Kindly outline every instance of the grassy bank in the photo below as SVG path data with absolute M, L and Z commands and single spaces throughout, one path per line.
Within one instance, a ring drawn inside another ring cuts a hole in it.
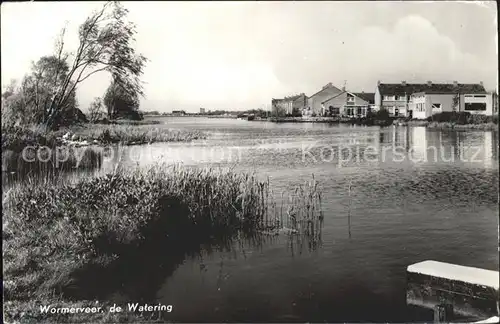
M 68 130 L 73 140 L 80 141 L 86 141 L 93 144 L 95 140 L 100 144 L 119 143 L 125 145 L 131 145 L 144 144 L 158 142 L 187 142 L 207 137 L 203 133 L 195 130 L 184 130 L 170 129 L 165 127 L 146 124 L 129 125 L 125 124 L 105 125 L 96 124 L 98 125 L 86 125 Z
M 490 130 L 498 130 L 498 124 L 493 123 L 467 124 L 458 124 L 451 122 L 436 122 L 421 120 L 413 120 L 408 122 L 402 123 L 403 125 L 414 126 L 422 126 L 433 129 L 438 129 L 471 130 L 479 130 L 483 131 Z
M 37 185 L 19 184 L 3 196 L 4 291 L 4 313 L 7 321 L 36 322 L 90 322 L 121 321 L 128 316 L 133 321 L 158 319 L 159 313 L 133 313 L 111 314 L 107 312 L 94 314 L 41 314 L 40 305 L 58 305 L 68 307 L 72 305 L 95 306 L 98 299 L 102 307 L 107 307 L 106 296 L 125 285 L 135 266 L 148 271 L 148 275 L 136 276 L 143 279 L 151 277 L 163 257 L 175 258 L 181 263 L 186 249 L 218 237 L 226 237 L 241 231 L 247 232 L 280 228 L 287 224 L 294 228 L 305 227 L 321 217 L 320 198 L 316 184 L 312 183 L 295 191 L 291 206 L 277 206 L 270 195 L 269 182 L 260 182 L 255 176 L 220 171 L 183 168 L 157 168 L 141 172 L 118 172 L 94 178 L 86 178 L 74 184 Z M 127 268 L 127 274 L 119 274 Z M 165 276 L 165 268 L 160 276 Z
M 64 130 L 52 132 L 45 132 L 41 127 L 22 128 L 16 127 L 6 129 L 2 129 L 2 172 L 16 172 L 22 174 L 37 173 L 51 173 L 55 171 L 68 171 L 77 167 L 80 169 L 92 169 L 100 167 L 102 163 L 102 154 L 94 150 L 82 150 L 76 147 L 64 145 L 62 138 Z
M 475 114 L 471 114 L 468 112 L 445 112 L 436 114 L 424 120 L 413 120 L 401 123 L 404 125 L 415 126 L 424 126 L 429 128 L 440 129 L 472 130 L 493 130 L 498 129 L 498 115 L 490 116 Z
M 204 133 L 197 131 L 168 129 L 164 126 L 158 126 L 146 124 L 131 125 L 113 124 L 109 125 L 97 124 L 83 124 L 54 131 L 47 131 L 42 127 L 38 126 L 24 127 L 2 127 L 2 171 L 23 173 L 32 172 L 36 173 L 59 170 L 68 170 L 76 168 L 85 169 L 99 168 L 102 162 L 102 157 L 99 151 L 90 149 L 84 150 L 79 150 L 78 146 L 115 144 L 128 145 L 135 145 L 159 142 L 186 142 L 206 138 Z M 28 159 L 24 158 L 22 153 L 29 146 Z M 60 161 L 56 154 L 63 158 L 64 162 Z M 40 149 L 45 146 L 49 149 Z M 80 156 L 80 151 L 85 155 Z M 38 151 L 42 155 L 37 155 Z
M 387 121 L 383 121 L 379 120 L 363 118 L 337 117 L 333 117 L 278 117 L 260 118 L 256 118 L 255 121 L 266 121 L 278 123 L 341 123 L 350 124 L 369 125 L 373 125 L 386 126 Z M 392 123 L 392 120 L 389 121 Z
M 16 127 L 2 127 L 2 150 L 12 150 L 16 152 L 21 152 L 23 148 L 29 145 L 54 147 L 64 144 L 65 135 L 69 136 L 68 140 L 79 141 L 79 142 L 86 141 L 90 144 L 97 142 L 101 144 L 114 143 L 120 143 L 124 145 L 152 143 L 155 142 L 173 142 L 190 141 L 205 138 L 205 134 L 195 130 L 178 130 L 147 123 L 145 124 L 82 124 L 54 131 L 47 131 L 42 126 Z

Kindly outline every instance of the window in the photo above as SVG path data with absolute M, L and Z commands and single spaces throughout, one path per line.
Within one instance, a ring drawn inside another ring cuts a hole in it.
M 395 100 L 394 96 L 390 96 L 386 95 L 385 97 L 384 95 L 384 100 L 389 101 L 394 101 Z
M 355 100 L 353 95 L 349 94 L 347 96 L 347 102 L 354 102 Z
M 468 111 L 485 111 L 486 109 L 486 103 L 465 103 L 465 110 Z
M 329 106 L 329 111 L 331 115 L 339 115 L 340 111 L 339 107 L 337 107 Z
M 486 95 L 474 95 L 475 98 L 486 98 Z
M 400 101 L 401 101 L 405 100 L 405 96 L 395 96 L 395 100 Z
M 441 104 L 439 103 L 435 103 L 437 104 L 432 104 L 432 109 L 441 109 Z

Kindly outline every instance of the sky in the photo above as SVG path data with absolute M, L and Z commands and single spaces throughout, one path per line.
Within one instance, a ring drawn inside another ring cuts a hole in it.
M 141 110 L 167 112 L 181 109 L 196 113 L 201 106 L 207 109 L 241 110 L 262 108 L 270 109 L 271 99 L 301 93 L 312 95 L 329 82 L 340 88 L 345 84 L 349 91 L 375 92 L 377 82 L 447 82 L 476 83 L 483 81 L 487 90 L 497 89 L 498 46 L 496 5 L 494 1 L 458 2 L 262 2 L 122 2 L 130 10 L 128 19 L 137 25 L 135 48 L 149 59 L 142 77 L 146 97 L 141 100 Z M 77 28 L 92 11 L 101 8 L 102 2 L 45 2 L 1 3 L 1 39 L 2 89 L 12 79 L 20 79 L 29 71 L 32 61 L 53 53 L 55 40 L 62 27 L 67 26 L 66 41 L 68 51 L 77 49 Z M 77 93 L 78 100 L 84 112 L 94 97 L 103 96 L 110 81 L 108 73 L 98 73 L 81 84 Z

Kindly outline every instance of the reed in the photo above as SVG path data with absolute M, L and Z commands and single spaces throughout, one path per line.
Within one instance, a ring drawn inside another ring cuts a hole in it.
M 317 221 L 320 209 L 318 184 L 314 180 L 299 186 L 289 194 L 290 203 L 282 203 L 281 209 L 276 208 L 269 180 L 261 181 L 253 174 L 238 174 L 230 171 L 210 168 L 202 169 L 173 166 L 155 166 L 148 170 L 122 170 L 119 166 L 112 173 L 71 181 L 61 177 L 45 182 L 23 182 L 11 188 L 3 197 L 4 270 L 4 298 L 15 303 L 34 299 L 55 302 L 54 295 L 68 302 L 64 294 L 73 281 L 73 274 L 91 264 L 98 264 L 103 267 L 117 259 L 124 258 L 130 249 L 168 237 L 166 244 L 179 249 L 190 240 L 229 235 L 239 232 L 272 231 L 277 233 L 284 228 L 283 219 L 294 219 L 288 230 L 310 233 L 318 230 L 319 224 L 311 226 L 311 222 Z M 6 313 L 9 320 L 20 320 L 16 307 L 11 307 Z M 38 309 L 28 307 L 25 311 L 30 316 L 40 315 Z M 280 210 L 287 210 L 287 215 L 283 215 Z
M 140 144 L 144 144 L 158 142 L 182 142 L 191 141 L 199 139 L 203 139 L 207 136 L 200 131 L 192 130 L 170 129 L 165 127 L 145 124 L 147 125 L 140 124 L 136 125 L 117 124 L 107 125 L 94 124 L 89 126 L 74 129 L 74 134 L 79 141 L 85 140 L 89 142 L 97 141 L 101 144 L 114 143 L 120 143 L 125 145 Z

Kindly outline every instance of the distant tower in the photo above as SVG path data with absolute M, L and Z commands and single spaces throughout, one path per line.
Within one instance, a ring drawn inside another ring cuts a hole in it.
M 344 80 L 344 83 L 342 89 L 344 91 L 346 91 L 347 80 Z

